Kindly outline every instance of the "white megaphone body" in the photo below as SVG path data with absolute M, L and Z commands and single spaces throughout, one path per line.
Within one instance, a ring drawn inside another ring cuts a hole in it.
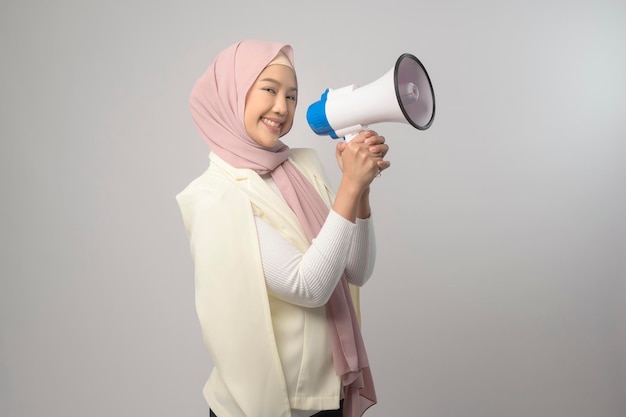
M 307 121 L 312 130 L 319 135 L 328 135 L 334 139 L 343 138 L 348 141 L 369 125 L 384 122 L 407 123 L 420 130 L 426 130 L 431 126 L 435 112 L 435 102 L 434 93 L 430 79 L 422 63 L 412 54 L 405 53 L 398 58 L 394 66 L 384 75 L 373 82 L 363 86 L 351 85 L 336 89 L 327 89 L 322 95 L 320 100 L 310 105 L 307 111 Z

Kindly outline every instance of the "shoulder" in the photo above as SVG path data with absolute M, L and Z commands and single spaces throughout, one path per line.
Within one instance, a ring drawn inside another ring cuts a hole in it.
M 217 167 L 211 165 L 204 173 L 189 183 L 181 192 L 176 195 L 176 200 L 184 217 L 190 220 L 196 219 L 198 215 L 202 214 L 215 216 L 217 218 L 228 215 L 229 210 L 233 210 L 237 206 L 246 204 L 247 198 L 234 180 Z
M 307 148 L 295 148 L 290 150 L 290 154 L 289 158 L 296 168 L 305 175 L 327 202 L 329 202 L 334 198 L 334 194 L 330 185 L 330 180 L 315 149 Z
M 179 202 L 183 201 L 188 202 L 195 200 L 201 200 L 214 198 L 218 198 L 223 194 L 236 190 L 236 186 L 232 180 L 213 169 L 208 168 L 204 173 L 190 182 L 176 197 Z
M 311 148 L 292 148 L 290 150 L 289 159 L 304 173 L 309 176 L 313 175 L 325 177 L 324 170 L 316 150 Z
M 319 165 L 319 157 L 316 150 L 312 148 L 290 148 L 289 153 L 289 158 L 295 161 L 310 162 L 317 162 Z

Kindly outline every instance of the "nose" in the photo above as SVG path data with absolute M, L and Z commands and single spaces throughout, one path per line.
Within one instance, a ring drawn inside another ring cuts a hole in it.
M 287 115 L 288 111 L 287 99 L 283 96 L 277 95 L 274 103 L 273 110 L 276 114 L 281 115 Z

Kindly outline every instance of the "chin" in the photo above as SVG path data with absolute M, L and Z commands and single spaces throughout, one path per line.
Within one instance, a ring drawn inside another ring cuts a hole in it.
M 259 138 L 260 140 L 255 139 L 256 142 L 260 145 L 265 148 L 271 148 L 277 145 L 279 138 L 277 137 L 269 138 L 265 137 L 267 138 Z

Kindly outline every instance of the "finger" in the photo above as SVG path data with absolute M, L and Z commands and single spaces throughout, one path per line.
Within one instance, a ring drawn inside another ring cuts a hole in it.
M 385 143 L 385 139 L 386 140 L 384 136 L 380 136 L 376 134 L 374 134 L 369 136 L 365 139 L 365 143 L 369 145 L 376 145 Z
M 387 161 L 381 160 L 377 162 L 377 166 L 381 171 L 386 169 L 390 167 L 391 164 L 390 161 Z
M 368 151 L 375 156 L 383 158 L 387 153 L 389 149 L 389 145 L 372 145 L 374 146 L 369 146 Z
M 368 138 L 372 136 L 372 132 L 367 130 L 362 130 L 348 142 L 353 143 L 362 143 L 369 139 Z

